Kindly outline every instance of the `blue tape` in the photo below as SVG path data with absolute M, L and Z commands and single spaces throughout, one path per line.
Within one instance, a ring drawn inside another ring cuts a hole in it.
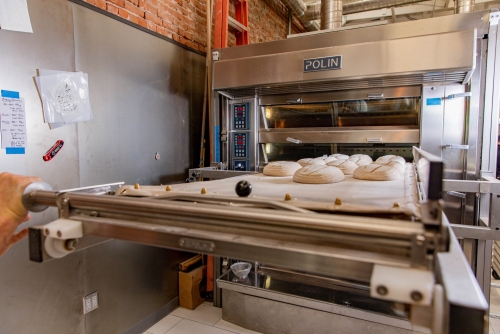
M 20 97 L 19 92 L 9 91 L 5 90 L 1 90 L 1 95 L 2 97 L 11 98 L 15 98 L 19 99 Z
M 6 150 L 6 154 L 25 154 L 25 148 L 19 148 L 7 147 Z
M 430 106 L 433 105 L 441 105 L 441 98 L 427 98 L 426 101 L 426 105 Z
M 219 152 L 220 144 L 220 130 L 219 126 L 215 126 L 215 161 L 213 162 L 220 162 L 220 150 Z

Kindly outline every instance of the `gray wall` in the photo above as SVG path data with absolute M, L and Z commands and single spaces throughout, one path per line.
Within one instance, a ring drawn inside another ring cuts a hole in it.
M 117 181 L 147 184 L 181 182 L 187 177 L 186 170 L 197 156 L 205 58 L 199 55 L 98 13 L 63 0 L 27 0 L 34 32 L 30 34 L 0 30 L 0 88 L 17 91 L 26 99 L 28 146 L 25 155 L 5 155 L 5 150 L 0 150 L 0 172 L 7 171 L 20 174 L 39 175 L 56 189 L 61 189 Z M 119 241 L 111 241 L 64 258 L 41 264 L 29 262 L 27 244 L 25 240 L 15 246 L 0 259 L 0 333 L 121 333 L 132 327 L 138 331 L 159 314 L 158 310 L 177 296 L 177 280 L 176 265 L 189 255 L 183 253 Z M 43 122 L 41 105 L 33 80 L 38 68 L 73 71 L 80 70 L 89 74 L 91 100 L 94 116 L 92 121 L 51 130 Z M 86 316 L 82 314 L 82 296 L 97 290 L 100 295 L 100 307 Z M 56 218 L 56 210 L 50 209 L 34 216 L 24 227 L 46 223 Z M 65 141 L 64 147 L 52 161 L 44 162 L 41 157 L 59 138 Z M 153 159 L 156 152 L 160 153 L 161 160 Z

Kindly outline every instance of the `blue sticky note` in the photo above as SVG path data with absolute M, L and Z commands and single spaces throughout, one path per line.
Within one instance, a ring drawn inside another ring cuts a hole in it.
M 215 138 L 214 142 L 215 144 L 215 162 L 219 162 L 220 160 L 219 144 L 220 142 L 220 130 L 219 126 L 215 126 L 215 134 L 214 132 Z
M 6 90 L 1 90 L 1 95 L 2 97 L 11 98 L 15 98 L 19 99 L 20 97 L 19 92 L 10 91 Z
M 430 106 L 435 105 L 441 105 L 441 98 L 427 98 L 426 101 L 426 105 Z
M 19 148 L 7 147 L 6 150 L 6 154 L 25 154 L 25 148 Z

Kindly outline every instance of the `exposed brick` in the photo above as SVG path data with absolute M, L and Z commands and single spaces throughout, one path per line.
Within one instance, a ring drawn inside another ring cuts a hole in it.
M 147 22 L 144 18 L 140 18 L 139 16 L 138 20 L 138 24 L 143 27 L 146 28 L 147 28 Z
M 129 12 L 126 10 L 122 8 L 119 8 L 119 16 L 123 18 L 128 19 L 129 17 Z
M 96 0 L 95 2 L 95 6 L 101 9 L 102 9 L 106 10 L 107 6 L 105 5 L 107 5 L 105 1 L 103 0 Z
M 156 25 L 162 25 L 162 19 L 157 16 L 147 11 L 145 13 L 145 19 L 152 22 Z
M 116 5 L 123 8 L 125 5 L 125 0 L 107 0 L 107 1 Z
M 132 22 L 132 23 L 139 24 L 139 17 L 131 13 L 130 12 L 128 20 Z
M 127 19 L 131 22 L 161 34 L 202 52 L 206 52 L 206 0 L 83 0 L 90 4 Z M 247 0 L 249 9 L 249 35 L 250 43 L 264 42 L 286 38 L 287 30 L 287 19 L 288 11 L 284 5 L 270 7 L 265 0 Z M 298 20 L 293 16 L 292 25 L 292 32 L 297 33 L 305 31 Z M 235 33 L 228 33 L 228 46 L 233 46 L 237 43 Z M 235 12 L 234 1 L 229 1 L 229 14 L 234 18 Z M 211 29 L 213 35 L 214 21 Z
M 145 7 L 144 8 L 146 12 L 149 12 L 155 15 L 157 15 L 158 10 L 157 7 L 154 6 L 148 3 L 145 3 Z
M 146 0 L 147 3 L 157 8 L 159 8 L 160 4 L 161 3 L 157 0 Z
M 119 11 L 119 8 L 118 7 L 111 4 L 107 4 L 107 6 L 106 10 L 111 13 L 117 15 L 118 15 Z
M 162 26 L 157 26 L 156 28 L 156 32 L 163 35 L 165 31 L 165 28 L 161 27 Z
M 125 9 L 134 14 L 140 17 L 144 17 L 145 13 L 144 10 L 141 9 L 137 7 L 138 6 L 133 4 L 133 3 L 127 1 L 126 3 L 125 1 Z
M 157 27 L 155 23 L 154 25 L 154 23 L 150 21 L 145 21 L 147 22 L 147 26 L 146 27 L 150 30 L 156 31 L 156 27 Z

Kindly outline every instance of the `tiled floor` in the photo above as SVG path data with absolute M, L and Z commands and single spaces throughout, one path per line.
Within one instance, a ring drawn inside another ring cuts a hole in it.
M 178 308 L 147 330 L 144 334 L 190 334 L 194 333 L 213 334 L 251 334 L 249 333 L 260 334 L 257 332 L 248 330 L 232 324 L 226 321 L 222 320 L 222 310 L 212 306 L 212 303 L 205 302 L 194 310 L 189 310 L 182 308 Z M 490 299 L 490 313 L 500 315 L 500 287 L 493 287 L 492 285 Z M 490 317 L 489 334 L 500 334 L 500 319 Z M 500 285 L 500 280 L 494 280 L 492 277 L 492 282 Z
M 236 333 L 243 334 L 249 334 L 251 333 L 258 334 L 257 332 L 248 330 L 237 326 L 222 320 L 222 309 L 213 307 L 211 303 L 205 302 L 194 310 L 188 310 L 180 307 L 175 310 L 157 323 L 147 330 L 144 334 L 190 334 L 194 333 L 213 334 L 232 334 Z

